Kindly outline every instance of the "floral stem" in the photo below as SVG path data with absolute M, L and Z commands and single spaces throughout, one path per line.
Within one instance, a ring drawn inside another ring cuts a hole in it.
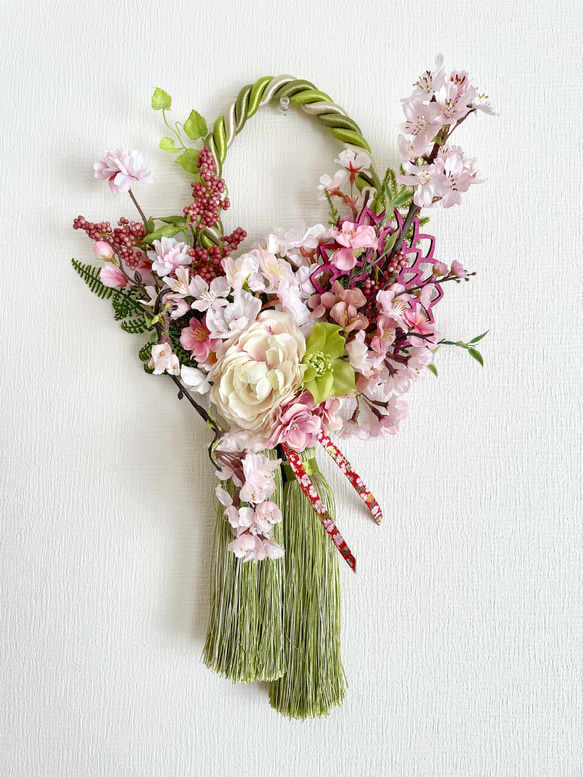
M 149 230 L 147 218 L 142 210 L 135 197 L 131 189 L 129 189 L 129 195 L 131 199 L 138 211 L 142 219 L 146 232 L 147 234 Z
M 200 405 L 196 402 L 177 376 L 170 374 L 169 376 L 178 388 L 178 399 L 186 398 L 198 414 L 214 432 L 214 436 L 208 448 L 208 454 L 211 462 L 216 469 L 222 468 L 215 462 L 213 455 L 213 451 L 215 444 L 225 431 L 209 413 Z

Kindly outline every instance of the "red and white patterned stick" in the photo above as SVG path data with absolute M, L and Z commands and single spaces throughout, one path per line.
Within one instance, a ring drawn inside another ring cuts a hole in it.
M 353 471 L 349 462 L 336 445 L 331 441 L 330 437 L 322 431 L 318 435 L 318 440 L 322 445 L 326 451 L 336 463 L 351 483 L 358 494 L 370 511 L 376 523 L 380 525 L 383 517 L 382 511 L 377 501 L 357 473 Z
M 286 444 L 282 444 L 286 457 L 301 488 L 307 498 L 318 516 L 325 530 L 331 538 L 337 548 L 352 570 L 356 572 L 356 560 L 342 536 L 306 472 L 299 456 L 296 452 L 290 449 Z

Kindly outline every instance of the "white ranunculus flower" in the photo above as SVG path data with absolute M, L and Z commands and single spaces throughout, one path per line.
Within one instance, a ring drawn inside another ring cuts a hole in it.
M 265 311 L 234 340 L 224 345 L 217 353 L 217 360 L 210 373 L 212 384 L 210 398 L 225 418 L 243 428 L 260 434 L 269 436 L 281 405 L 296 394 L 301 385 L 305 368 L 301 363 L 306 349 L 305 338 L 292 318 L 285 313 L 276 311 Z

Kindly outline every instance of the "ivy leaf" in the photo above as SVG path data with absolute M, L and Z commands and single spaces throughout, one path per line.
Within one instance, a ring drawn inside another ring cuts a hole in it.
M 198 172 L 198 168 L 197 164 L 199 152 L 196 150 L 190 148 L 185 150 L 183 154 L 176 159 L 176 163 L 180 164 L 187 173 L 194 174 Z
M 487 331 L 480 335 L 471 339 L 469 342 L 470 344 L 474 344 L 478 342 L 482 339 L 488 334 L 489 330 L 487 330 Z
M 478 351 L 474 348 L 468 348 L 468 351 L 473 358 L 482 366 L 484 366 L 483 358 L 480 352 Z
M 159 146 L 162 150 L 168 153 L 179 153 L 181 149 L 175 147 L 175 141 L 171 138 L 166 136 L 161 139 Z
M 180 226 L 176 226 L 172 224 L 164 226 L 149 234 L 144 238 L 144 242 L 150 244 L 154 242 L 155 240 L 159 240 L 163 237 L 171 238 L 180 232 L 184 229 Z
M 171 96 L 166 92 L 160 88 L 156 88 L 152 96 L 151 105 L 154 110 L 160 110 L 164 109 L 168 110 L 171 108 L 172 100 Z
M 438 372 L 437 369 L 433 363 L 427 365 L 427 369 L 436 377 L 438 376 Z
M 193 140 L 197 140 L 203 137 L 207 134 L 207 124 L 205 119 L 199 113 L 194 110 L 192 110 L 188 118 L 184 124 L 183 128 L 189 138 Z

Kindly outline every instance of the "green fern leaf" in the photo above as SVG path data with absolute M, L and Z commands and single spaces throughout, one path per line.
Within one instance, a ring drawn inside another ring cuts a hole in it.
M 125 331 L 131 334 L 140 334 L 144 332 L 148 327 L 149 323 L 144 317 L 137 317 L 139 318 L 134 318 L 121 322 L 121 328 Z
M 92 292 L 96 293 L 99 298 L 106 299 L 111 298 L 115 290 L 109 287 L 106 287 L 101 281 L 99 276 L 100 272 L 100 268 L 88 264 L 84 264 L 72 258 L 72 263 L 75 269 L 81 277 L 87 284 Z
M 153 343 L 148 342 L 139 350 L 139 357 L 142 362 L 146 362 L 150 361 Z

